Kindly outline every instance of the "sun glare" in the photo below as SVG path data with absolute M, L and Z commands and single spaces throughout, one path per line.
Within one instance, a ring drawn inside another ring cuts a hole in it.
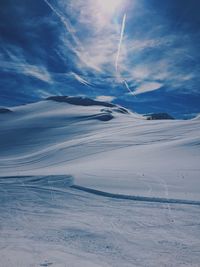
M 124 0 L 97 0 L 95 1 L 98 8 L 99 8 L 99 12 L 101 12 L 105 14 L 106 15 L 110 16 L 112 15 L 123 6 Z

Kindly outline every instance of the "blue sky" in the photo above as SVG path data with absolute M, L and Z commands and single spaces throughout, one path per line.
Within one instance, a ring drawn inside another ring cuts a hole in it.
M 0 28 L 1 35 L 0 54 L 1 59 L 0 64 L 0 105 L 8 106 L 31 102 L 52 95 L 81 95 L 116 102 L 140 113 L 159 112 L 167 112 L 178 118 L 186 118 L 191 117 L 200 112 L 200 54 L 200 18 L 199 14 L 200 0 L 168 0 L 164 1 L 156 0 L 66 0 L 2 0 L 0 4 L 0 15 L 1 19 Z

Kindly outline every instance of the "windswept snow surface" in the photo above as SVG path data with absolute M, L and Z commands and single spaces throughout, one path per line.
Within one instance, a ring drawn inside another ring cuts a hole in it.
M 200 261 L 200 166 L 200 124 L 198 119 L 183 121 L 149 121 L 135 113 L 123 113 L 120 107 L 84 106 L 49 100 L 23 106 L 11 108 L 12 112 L 0 114 L 0 210 L 1 214 L 0 223 L 0 266 L 95 266 L 200 266 Z

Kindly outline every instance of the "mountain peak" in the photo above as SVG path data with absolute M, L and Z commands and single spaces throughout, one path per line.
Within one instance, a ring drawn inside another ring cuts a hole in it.
M 45 99 L 46 100 L 52 100 L 58 102 L 64 102 L 75 105 L 84 106 L 97 106 L 112 107 L 116 107 L 116 105 L 108 102 L 100 101 L 91 99 L 86 97 L 76 96 L 52 96 Z

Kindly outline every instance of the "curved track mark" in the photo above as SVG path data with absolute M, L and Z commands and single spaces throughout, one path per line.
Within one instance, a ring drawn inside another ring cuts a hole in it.
M 111 193 L 106 192 L 93 189 L 76 185 L 72 185 L 71 188 L 75 189 L 89 193 L 101 196 L 118 199 L 124 199 L 137 201 L 146 202 L 164 203 L 173 204 L 181 204 L 192 205 L 196 205 L 200 206 L 200 201 L 188 200 L 180 199 L 176 199 L 153 197 L 137 196 L 131 195 L 127 195 Z

